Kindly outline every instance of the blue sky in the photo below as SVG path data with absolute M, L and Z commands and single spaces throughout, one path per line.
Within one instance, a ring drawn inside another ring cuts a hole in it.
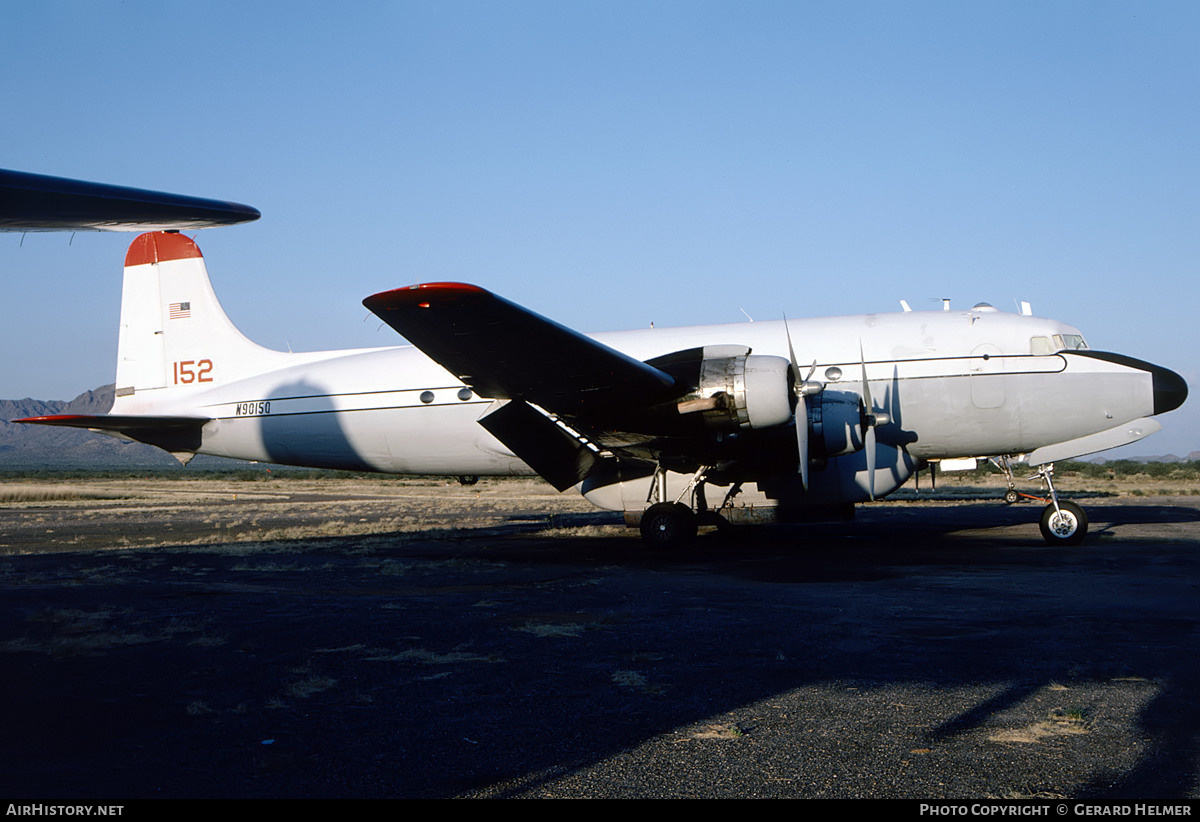
M 2 167 L 238 201 L 263 211 L 255 224 L 198 233 L 216 290 L 235 323 L 262 345 L 299 350 L 394 344 L 396 338 L 361 306 L 363 296 L 430 279 L 476 282 L 582 331 L 733 321 L 897 310 L 901 298 L 917 309 L 988 302 L 1011 311 L 1018 300 L 1082 328 L 1092 345 L 1170 366 L 1198 387 L 1197 262 L 1200 258 L 1200 5 L 1189 2 L 453 2 L 273 3 L 47 2 L 6 5 L 0 17 Z M 0 234 L 0 397 L 66 399 L 113 379 L 122 259 L 132 234 Z M 1200 451 L 1199 396 L 1163 420 L 1166 430 L 1136 447 L 1141 454 Z

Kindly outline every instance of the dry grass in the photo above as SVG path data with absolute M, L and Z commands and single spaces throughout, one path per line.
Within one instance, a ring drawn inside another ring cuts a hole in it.
M 472 487 L 441 479 L 383 478 L 280 478 L 251 483 L 201 476 L 194 479 L 136 478 L 90 480 L 43 480 L 0 483 L 0 554 L 171 546 L 177 550 L 215 550 L 233 555 L 269 553 L 285 544 L 288 552 L 320 547 L 345 537 L 454 540 L 470 532 L 528 521 L 533 531 L 539 523 L 552 522 L 555 514 L 595 510 L 577 494 L 559 494 L 538 479 L 484 479 Z
M 42 482 L 12 482 L 0 483 L 0 503 L 5 505 L 72 501 L 83 500 L 128 499 L 132 496 L 126 491 L 104 486 L 70 484 L 59 481 L 44 481 Z
M 1075 709 L 1055 709 L 1044 719 L 1019 728 L 1001 730 L 990 735 L 989 740 L 994 742 L 1032 744 L 1042 742 L 1049 738 L 1089 734 L 1089 725 L 1084 711 Z
M 0 652 L 34 652 L 61 658 L 105 652 L 115 648 L 171 640 L 190 633 L 201 633 L 200 627 L 175 619 L 160 621 L 140 620 L 125 610 L 112 607 L 104 607 L 93 610 L 69 609 L 51 609 L 31 614 L 26 620 L 28 630 L 25 636 L 0 644 Z
M 320 548 L 347 537 L 360 538 L 363 553 L 370 552 L 375 540 L 456 540 L 483 529 L 525 527 L 530 535 L 550 539 L 577 537 L 627 537 L 631 532 L 618 520 L 571 523 L 581 513 L 598 514 L 586 500 L 572 492 L 560 494 L 536 478 L 485 478 L 471 487 L 441 478 L 276 476 L 255 482 L 201 474 L 191 477 L 138 477 L 83 479 L 17 479 L 0 482 L 0 554 L 163 547 L 179 550 L 217 551 L 231 555 L 267 554 L 284 549 L 291 553 Z M 1125 471 L 1066 466 L 1056 472 L 1056 487 L 1067 496 L 1088 492 L 1132 498 L 1200 495 L 1200 474 L 1189 463 L 1143 470 L 1137 466 Z M 998 500 L 1006 484 L 1002 475 L 995 470 L 940 475 L 935 494 L 924 476 L 917 494 L 912 481 L 888 501 L 966 497 Z M 1036 495 L 1041 493 L 1037 481 L 1021 476 L 1017 490 Z M 408 572 L 403 566 L 380 568 L 386 575 Z

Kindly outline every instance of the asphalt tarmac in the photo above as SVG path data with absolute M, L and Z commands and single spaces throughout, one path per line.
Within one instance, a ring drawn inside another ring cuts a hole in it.
M 607 514 L 565 513 L 544 524 L 531 515 L 485 528 L 279 541 L 235 551 L 200 546 L 37 553 L 0 557 L 0 800 L 11 801 L 337 797 L 836 798 L 1190 800 L 1200 794 L 1200 502 L 1188 497 L 1088 500 L 1092 532 L 1080 548 L 1047 548 L 1037 536 L 1038 507 L 990 502 L 923 502 L 866 506 L 852 524 L 769 527 L 701 536 L 690 550 L 656 554 L 613 529 Z

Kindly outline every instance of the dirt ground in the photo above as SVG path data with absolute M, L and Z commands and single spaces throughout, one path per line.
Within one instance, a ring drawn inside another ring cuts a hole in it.
M 648 553 L 616 517 L 531 480 L 489 481 L 467 487 L 431 481 L 274 480 L 269 482 L 115 480 L 0 484 L 0 748 L 0 796 L 10 800 L 116 800 L 146 797 L 887 797 L 937 799 L 1196 799 L 1200 791 L 1200 497 L 1161 494 L 1086 498 L 1092 530 L 1081 548 L 1046 548 L 1036 532 L 1040 505 L 957 498 L 864 505 L 855 522 L 704 533 L 689 551 Z

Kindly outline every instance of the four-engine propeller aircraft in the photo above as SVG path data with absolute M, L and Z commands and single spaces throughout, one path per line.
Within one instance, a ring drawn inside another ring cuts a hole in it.
M 1087 531 L 1082 509 L 1056 495 L 1051 478 L 1052 463 L 1128 443 L 1162 428 L 1152 417 L 1180 406 L 1188 394 L 1185 382 L 1172 371 L 1124 356 L 1090 350 L 1077 328 L 1055 321 L 979 305 L 968 311 L 915 312 L 631 331 L 590 336 L 573 331 L 472 284 L 428 283 L 376 294 L 363 303 L 413 345 L 310 353 L 270 351 L 246 339 L 227 318 L 211 288 L 202 255 L 192 239 L 168 232 L 141 234 L 131 244 L 125 261 L 115 402 L 109 415 L 38 417 L 19 422 L 85 427 L 155 445 L 186 461 L 198 453 L 303 466 L 449 476 L 538 474 L 561 491 L 576 486 L 597 506 L 623 512 L 650 543 L 671 544 L 690 538 L 699 523 L 804 518 L 814 511 L 837 512 L 893 492 L 919 469 L 948 458 L 992 458 L 1010 473 L 1013 461 L 1039 468 L 1050 492 L 1040 528 L 1048 543 L 1077 543 Z

